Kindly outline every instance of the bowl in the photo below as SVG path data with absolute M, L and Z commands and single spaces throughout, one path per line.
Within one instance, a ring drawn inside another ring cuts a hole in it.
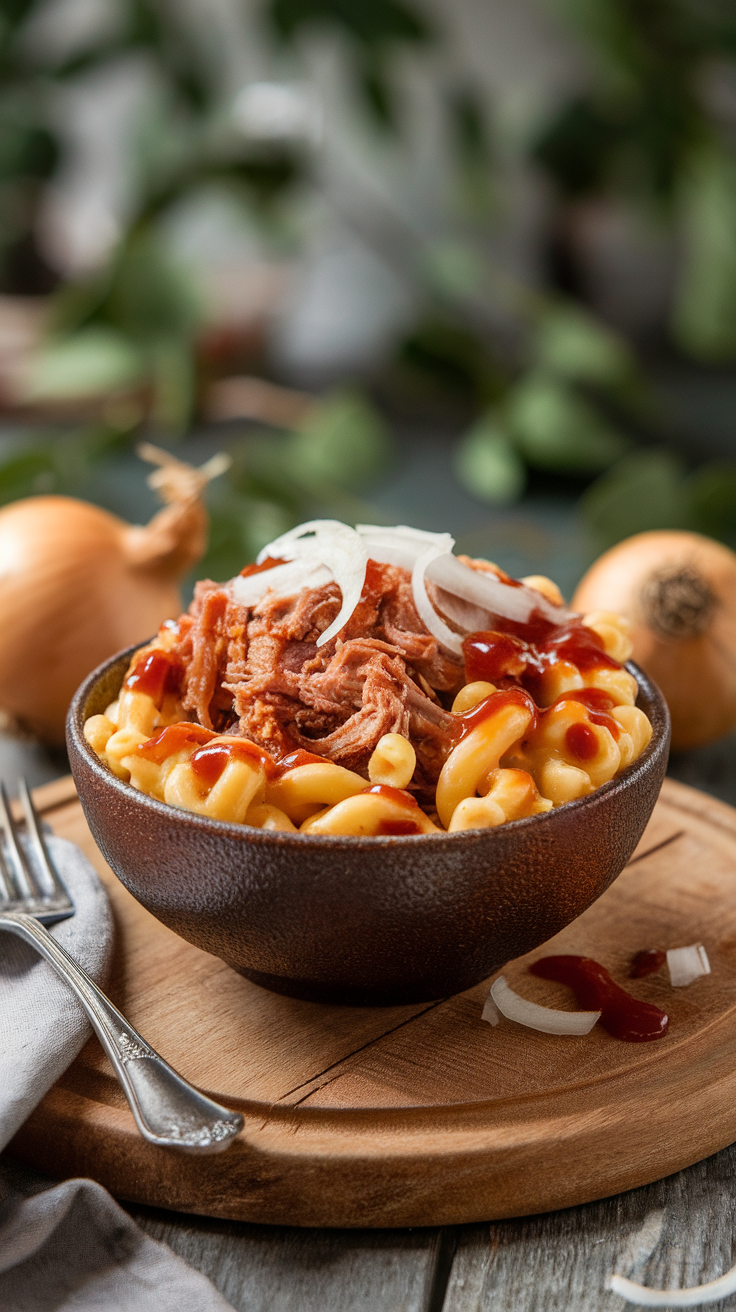
M 542 814 L 488 830 L 404 837 L 331 837 L 269 832 L 191 814 L 148 797 L 113 775 L 83 738 L 83 722 L 116 698 L 134 647 L 101 664 L 82 684 L 70 707 L 66 732 L 72 772 L 89 828 L 111 869 L 140 903 L 175 932 L 265 988 L 304 999 L 362 1005 L 389 1005 L 433 1000 L 467 989 L 553 936 L 593 903 L 625 867 L 648 822 L 666 772 L 670 718 L 661 692 L 636 666 L 628 666 L 640 685 L 639 704 L 652 721 L 654 733 L 646 751 L 618 777 L 586 797 Z

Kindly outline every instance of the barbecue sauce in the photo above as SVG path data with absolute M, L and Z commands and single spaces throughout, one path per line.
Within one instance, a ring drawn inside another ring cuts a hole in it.
M 629 978 L 643 978 L 659 970 L 666 960 L 666 953 L 659 949 L 648 949 L 638 952 L 632 959 L 629 974 Z
M 380 796 L 392 802 L 396 805 L 406 809 L 407 813 L 406 818 L 386 818 L 380 822 L 376 832 L 380 836 L 403 836 L 420 834 L 422 830 L 420 825 L 412 818 L 411 812 L 419 810 L 418 803 L 411 795 L 390 785 L 377 784 L 365 789 L 364 793 Z
M 124 688 L 128 690 L 148 694 L 158 706 L 166 693 L 179 694 L 181 687 L 184 668 L 176 658 L 161 650 L 153 650 L 137 659 L 132 669 L 125 679 Z
M 207 791 L 215 785 L 231 760 L 245 761 L 263 768 L 268 778 L 274 777 L 276 771 L 273 761 L 269 754 L 246 739 L 230 740 L 224 741 L 218 737 L 197 750 L 190 759 L 190 765 L 200 786 Z
M 607 970 L 593 959 L 571 955 L 559 955 L 542 958 L 529 967 L 530 973 L 542 978 L 559 981 L 572 988 L 579 1004 L 585 1010 L 601 1010 L 600 1024 L 615 1038 L 630 1042 L 644 1042 L 659 1039 L 667 1032 L 669 1017 L 657 1007 L 634 998 L 614 982 Z
M 469 682 L 483 680 L 496 683 L 507 678 L 517 679 L 532 695 L 539 690 L 540 682 L 545 672 L 560 662 L 570 662 L 586 673 L 601 668 L 621 669 L 620 663 L 606 654 L 602 641 L 594 631 L 575 618 L 560 626 L 552 623 L 536 610 L 527 622 L 522 624 L 507 620 L 503 620 L 503 629 L 472 633 L 462 641 L 466 674 Z
M 175 754 L 190 744 L 201 746 L 216 736 L 213 732 L 195 723 L 181 722 L 167 727 L 136 748 L 137 753 L 155 764 L 161 764 L 170 756 Z

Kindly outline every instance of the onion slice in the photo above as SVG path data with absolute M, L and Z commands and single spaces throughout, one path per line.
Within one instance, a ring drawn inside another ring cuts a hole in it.
M 710 963 L 705 949 L 701 943 L 680 948 L 667 950 L 666 957 L 670 978 L 670 982 L 673 987 L 683 987 L 688 985 L 698 978 L 711 973 Z
M 431 581 L 445 590 L 479 606 L 498 616 L 525 623 L 536 610 L 551 622 L 557 625 L 564 623 L 571 614 L 564 608 L 552 605 L 541 593 L 524 585 L 508 584 L 494 574 L 471 569 L 450 552 L 437 557 L 428 573 Z
M 586 1035 L 601 1017 L 601 1011 L 564 1011 L 543 1006 L 530 1001 L 522 997 L 510 988 L 502 974 L 494 982 L 489 995 L 498 1009 L 505 1017 L 529 1028 L 546 1033 L 557 1035 Z
M 484 1003 L 481 1015 L 481 1019 L 488 1022 L 493 1026 L 497 1026 L 500 1022 L 500 1013 L 497 1008 L 490 991 Z
M 657 1290 L 646 1287 L 618 1275 L 609 1276 L 606 1281 L 606 1287 L 630 1302 L 643 1306 L 666 1308 L 693 1307 L 709 1303 L 717 1302 L 736 1292 L 736 1266 L 719 1278 L 704 1285 L 675 1290 Z
M 459 656 L 463 655 L 462 638 L 446 625 L 433 606 L 426 591 L 425 574 L 428 567 L 439 557 L 447 554 L 447 548 L 439 544 L 429 546 L 417 559 L 412 572 L 412 587 L 415 604 L 419 615 L 426 627 L 442 647 Z
M 335 520 L 312 520 L 293 528 L 264 547 L 256 560 L 260 565 L 267 557 L 284 560 L 285 564 L 243 580 L 232 580 L 231 594 L 244 605 L 253 605 L 271 589 L 283 597 L 306 586 L 319 586 L 331 577 L 343 593 L 341 609 L 333 622 L 317 641 L 318 648 L 332 639 L 349 620 L 360 600 L 369 557 L 380 563 L 393 564 L 411 571 L 415 605 L 424 625 L 442 647 L 457 656 L 462 656 L 462 635 L 453 631 L 433 606 L 427 592 L 425 576 L 453 597 L 490 615 L 524 623 L 536 612 L 554 624 L 563 624 L 571 612 L 553 605 L 539 592 L 523 585 L 506 583 L 495 574 L 474 570 L 453 556 L 454 539 L 450 534 L 429 532 L 402 525 L 391 527 L 360 524 L 355 530 Z M 287 568 L 289 562 L 302 565 L 305 575 Z
M 259 564 L 268 557 L 283 558 L 314 568 L 325 567 L 341 591 L 342 603 L 337 616 L 317 640 L 318 648 L 330 641 L 347 623 L 358 605 L 364 585 L 368 558 L 366 546 L 358 533 L 348 526 L 333 520 L 313 520 L 297 526 L 265 546 L 257 558 Z M 270 575 L 274 586 L 279 582 L 273 579 L 273 571 L 265 571 L 266 578 Z
M 319 566 L 300 560 L 285 562 L 263 572 L 245 577 L 237 576 L 229 582 L 229 592 L 235 602 L 247 607 L 255 606 L 270 589 L 277 596 L 288 597 L 308 587 L 319 587 L 331 581 L 332 575 L 325 566 Z

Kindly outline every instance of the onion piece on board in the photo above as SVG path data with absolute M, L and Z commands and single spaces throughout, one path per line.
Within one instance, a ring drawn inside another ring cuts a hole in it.
M 606 1287 L 630 1302 L 642 1306 L 666 1308 L 693 1307 L 721 1301 L 736 1291 L 736 1266 L 719 1278 L 704 1285 L 675 1290 L 657 1290 L 646 1287 L 618 1275 L 609 1276 L 606 1281 Z
M 680 948 L 668 950 L 666 954 L 671 986 L 676 987 L 683 987 L 688 985 L 698 978 L 711 973 L 710 963 L 705 949 L 701 943 Z
M 484 1003 L 481 1015 L 481 1019 L 488 1022 L 493 1026 L 497 1026 L 500 1022 L 500 1013 L 495 1004 L 490 991 Z
M 582 1011 L 570 1012 L 542 1006 L 522 997 L 510 988 L 502 974 L 494 982 L 490 991 L 490 996 L 498 1009 L 506 1018 L 538 1031 L 558 1035 L 586 1035 L 601 1017 L 601 1011 Z

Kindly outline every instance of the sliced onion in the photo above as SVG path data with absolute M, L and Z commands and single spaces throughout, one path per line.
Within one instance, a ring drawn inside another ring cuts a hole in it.
M 522 997 L 510 988 L 502 974 L 495 980 L 490 992 L 490 996 L 498 1009 L 506 1018 L 538 1031 L 556 1035 L 586 1035 L 601 1017 L 601 1011 L 565 1011 L 542 1006 Z
M 536 611 L 555 624 L 563 624 L 570 614 L 565 608 L 553 606 L 541 593 L 524 585 L 507 584 L 493 573 L 475 570 L 464 564 L 450 553 L 437 556 L 428 572 L 430 580 L 448 592 L 481 607 L 495 615 L 523 623 Z
M 342 596 L 342 603 L 337 616 L 317 640 L 317 647 L 324 645 L 340 631 L 349 620 L 359 602 L 364 586 L 368 555 L 364 542 L 355 530 L 337 521 L 329 520 L 314 520 L 298 526 L 270 543 L 259 555 L 258 564 L 270 556 L 286 558 L 313 568 L 326 568 L 340 589 Z M 264 572 L 271 576 L 279 567 L 274 567 L 274 571 Z
M 442 647 L 459 656 L 463 655 L 462 638 L 447 626 L 432 605 L 426 590 L 425 573 L 429 566 L 439 557 L 444 557 L 447 553 L 447 548 L 436 544 L 428 547 L 417 559 L 412 574 L 412 587 L 416 608 L 426 627 Z
M 324 566 L 318 566 L 302 560 L 290 561 L 259 573 L 244 577 L 237 576 L 229 582 L 229 591 L 234 600 L 241 605 L 248 607 L 254 606 L 270 589 L 278 597 L 289 597 L 307 587 L 320 587 L 332 580 L 331 572 Z
M 329 576 L 313 573 L 322 567 L 337 584 L 342 592 L 342 605 L 336 618 L 316 643 L 320 647 L 336 635 L 348 621 L 360 600 L 369 556 L 380 563 L 398 565 L 411 571 L 416 608 L 427 629 L 447 651 L 462 656 L 462 638 L 443 621 L 431 602 L 426 590 L 425 576 L 444 591 L 448 599 L 445 613 L 464 630 L 462 605 L 451 606 L 453 597 L 475 609 L 465 613 L 468 624 L 476 623 L 478 609 L 488 615 L 525 623 L 535 611 L 557 625 L 568 619 L 569 611 L 553 605 L 540 593 L 526 586 L 506 584 L 496 574 L 474 570 L 453 556 L 454 539 L 448 534 L 434 533 L 402 525 L 393 527 L 360 525 L 354 530 L 336 520 L 312 520 L 293 528 L 264 547 L 257 558 L 260 565 L 267 557 L 301 564 L 308 572 L 309 583 L 297 581 L 303 576 L 278 565 L 265 573 L 231 583 L 232 595 L 244 605 L 252 605 L 270 589 L 285 597 L 304 586 L 320 586 Z
M 449 534 L 442 534 L 417 529 L 402 525 L 391 527 L 358 524 L 356 528 L 366 545 L 370 557 L 379 563 L 392 564 L 412 571 L 417 560 L 429 547 L 434 545 L 441 546 L 443 551 L 452 551 L 454 540 Z
M 322 519 L 305 522 L 292 528 L 265 546 L 257 556 L 256 564 L 260 564 L 268 558 L 281 558 L 290 560 L 301 554 L 304 543 L 295 549 L 293 545 L 309 535 L 313 538 L 317 538 L 329 532 L 344 530 L 349 533 L 355 532 L 340 521 Z
M 668 950 L 666 954 L 671 986 L 676 987 L 683 987 L 688 985 L 698 978 L 712 973 L 705 947 L 701 944 L 697 944 L 675 949 Z
M 493 1026 L 497 1026 L 500 1022 L 500 1014 L 493 1000 L 491 993 L 489 992 L 484 1004 L 481 1015 L 481 1019 L 488 1022 Z
M 643 1306 L 667 1308 L 692 1307 L 719 1301 L 736 1292 L 736 1266 L 719 1278 L 704 1285 L 675 1290 L 655 1290 L 631 1281 L 619 1275 L 609 1276 L 606 1281 L 606 1287 L 630 1302 Z

